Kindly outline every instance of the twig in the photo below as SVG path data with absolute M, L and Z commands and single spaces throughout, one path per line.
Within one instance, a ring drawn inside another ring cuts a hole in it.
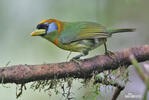
M 104 85 L 110 85 L 114 87 L 116 87 L 115 91 L 113 95 L 112 100 L 116 100 L 117 98 L 120 94 L 120 92 L 126 87 L 124 85 L 119 83 L 115 80 L 111 80 L 110 78 L 110 80 L 106 78 L 103 78 L 99 76 L 96 76 L 94 84 L 98 83 L 102 83 Z
M 143 70 L 134 56 L 135 55 L 130 55 L 130 59 L 132 63 L 136 69 L 138 73 L 138 74 L 144 82 L 146 86 L 145 92 L 144 93 L 143 100 L 147 100 L 147 94 L 149 90 L 149 77 L 145 72 L 144 74 Z
M 121 91 L 126 87 L 123 86 L 119 86 L 118 88 L 117 86 L 113 95 L 112 100 L 116 100 L 118 96 L 119 96 Z

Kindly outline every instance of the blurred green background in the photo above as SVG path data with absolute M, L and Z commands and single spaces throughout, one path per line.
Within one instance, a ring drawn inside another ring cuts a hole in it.
M 30 37 L 30 33 L 34 30 L 36 26 L 40 21 L 50 18 L 55 18 L 64 21 L 92 21 L 97 22 L 109 28 L 125 28 L 132 27 L 137 29 L 136 32 L 132 33 L 119 34 L 113 35 L 113 37 L 108 40 L 108 48 L 112 51 L 117 51 L 126 48 L 134 46 L 141 45 L 149 43 L 149 36 L 148 32 L 149 26 L 149 12 L 148 14 L 149 5 L 148 7 L 149 1 L 147 0 L 0 0 L 0 61 L 0 66 L 4 66 L 10 61 L 9 65 L 24 64 L 34 64 L 53 63 L 66 61 L 67 56 L 69 52 L 60 49 L 51 43 L 46 40 L 39 37 Z M 144 91 L 144 86 L 142 82 L 138 77 L 133 68 L 130 68 L 131 73 L 130 76 L 130 80 L 122 94 L 119 98 L 119 100 L 126 100 L 123 94 L 132 93 L 141 95 Z M 50 97 L 47 93 L 30 90 L 28 84 L 26 92 L 25 90 L 22 96 L 17 100 L 39 100 L 43 99 L 46 100 L 61 99 L 57 96 Z M 16 100 L 15 91 L 16 93 L 16 85 L 8 84 L 4 85 L 10 88 L 6 88 L 0 85 L 0 100 Z M 73 86 L 75 86 L 74 90 L 76 99 L 80 99 L 85 91 L 85 89 L 77 90 L 81 85 L 79 81 L 75 81 Z M 99 54 L 103 54 L 104 50 L 103 45 L 95 50 L 90 52 L 89 57 Z M 105 100 L 111 97 L 112 89 L 105 94 Z M 76 54 L 78 53 L 73 53 L 70 58 Z

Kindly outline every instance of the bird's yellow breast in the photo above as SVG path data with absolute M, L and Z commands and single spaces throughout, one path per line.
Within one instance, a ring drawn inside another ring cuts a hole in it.
M 56 45 L 54 42 L 55 45 L 62 49 L 74 52 L 82 52 L 86 50 L 92 50 L 98 47 L 98 46 L 103 44 L 103 39 L 96 39 L 94 40 L 82 40 L 74 42 L 67 44 L 63 44 L 60 42 L 59 41 Z
M 76 41 L 78 42 L 74 42 L 69 44 L 65 44 L 57 43 L 59 44 L 55 46 L 59 46 L 57 47 L 61 48 L 65 50 L 76 52 L 81 52 L 87 48 L 89 48 L 85 45 L 80 43 L 80 41 Z

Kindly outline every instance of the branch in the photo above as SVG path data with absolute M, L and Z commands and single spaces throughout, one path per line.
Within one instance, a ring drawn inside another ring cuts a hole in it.
M 69 77 L 80 78 L 88 78 L 92 76 L 92 72 L 95 71 L 99 73 L 104 71 L 105 70 L 113 70 L 121 66 L 126 65 L 131 65 L 131 61 L 129 59 L 130 54 L 133 54 L 139 63 L 140 62 L 148 60 L 149 60 L 149 45 L 145 45 L 141 46 L 135 47 L 124 49 L 125 50 L 115 52 L 114 55 L 109 56 L 107 55 L 101 55 L 86 59 L 80 60 L 80 65 L 74 62 L 66 62 L 51 64 L 33 65 L 16 65 L 8 67 L 1 67 L 0 70 L 0 83 L 11 83 L 22 84 L 33 81 L 49 79 L 56 79 Z
M 102 77 L 96 75 L 95 79 L 94 84 L 99 83 L 101 83 L 105 85 L 110 85 L 116 87 L 115 90 L 115 91 L 112 97 L 112 100 L 117 100 L 117 99 L 121 92 L 125 87 L 124 84 L 121 83 L 116 81 L 117 80 L 110 79 L 110 80 L 106 78 L 102 78 Z
M 115 91 L 112 97 L 112 100 L 117 100 L 117 99 L 120 94 L 120 92 L 126 87 L 123 87 L 119 86 L 121 87 L 116 87 Z

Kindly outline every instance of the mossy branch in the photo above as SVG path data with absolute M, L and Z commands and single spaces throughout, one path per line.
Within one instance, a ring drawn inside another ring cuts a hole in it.
M 120 66 L 127 65 L 131 65 L 131 61 L 130 61 L 129 57 L 132 53 L 134 55 L 138 62 L 142 62 L 148 60 L 149 60 L 149 45 L 142 45 L 144 46 L 140 46 L 124 49 L 125 50 L 115 52 L 114 55 L 109 56 L 107 55 L 101 55 L 86 59 L 80 60 L 80 65 L 74 62 L 66 62 L 51 64 L 33 65 L 17 65 L 6 67 L 1 67 L 0 70 L 0 83 L 11 83 L 22 84 L 27 83 L 33 81 L 49 79 L 57 79 L 70 77 L 79 78 L 87 78 L 91 77 L 93 72 L 99 73 L 104 71 L 107 70 L 113 70 L 119 68 Z

